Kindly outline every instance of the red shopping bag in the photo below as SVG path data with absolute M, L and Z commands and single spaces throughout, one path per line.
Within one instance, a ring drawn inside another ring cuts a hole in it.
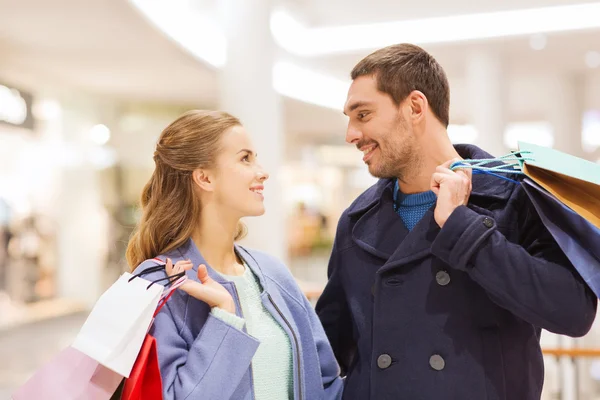
M 129 378 L 125 379 L 122 393 L 121 400 L 162 400 L 162 384 L 158 361 L 156 342 L 155 338 L 149 334 L 147 334 L 139 354 L 136 360 Z
M 151 335 L 147 333 L 139 353 L 134 364 L 129 377 L 124 380 L 120 396 L 120 400 L 162 400 L 162 383 L 158 360 L 156 339 Z M 177 277 L 180 278 L 172 284 L 170 288 L 165 291 L 155 311 L 154 316 L 155 317 L 180 285 L 186 280 L 186 275 Z

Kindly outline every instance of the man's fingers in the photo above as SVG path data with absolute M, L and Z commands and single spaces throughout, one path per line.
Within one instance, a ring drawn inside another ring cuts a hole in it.
M 434 187 L 439 187 L 442 182 L 446 179 L 447 179 L 449 175 L 447 173 L 443 172 L 436 172 L 432 175 L 431 186 Z

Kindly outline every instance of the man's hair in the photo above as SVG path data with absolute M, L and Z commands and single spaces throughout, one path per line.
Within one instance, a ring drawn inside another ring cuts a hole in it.
M 413 91 L 418 90 L 426 96 L 432 111 L 439 121 L 447 127 L 449 123 L 449 113 L 450 93 L 448 81 L 445 72 L 435 59 L 423 49 L 418 46 L 410 44 L 396 44 L 378 50 L 363 58 L 353 69 L 351 73 L 352 81 L 361 76 L 374 76 L 377 82 L 378 90 L 391 96 L 397 106 Z

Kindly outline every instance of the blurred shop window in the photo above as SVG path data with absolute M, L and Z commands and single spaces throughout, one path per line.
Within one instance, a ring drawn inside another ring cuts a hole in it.
M 0 197 L 0 292 L 5 292 L 7 289 L 8 263 L 8 247 L 11 236 L 10 225 L 12 211 L 8 203 L 4 198 Z
M 54 224 L 49 218 L 39 214 L 32 213 L 12 221 L 10 228 L 11 233 L 7 248 L 9 257 L 10 272 L 8 276 L 8 285 L 9 295 L 17 301 L 28 303 L 53 298 L 56 293 L 55 270 L 56 262 L 55 258 L 56 234 Z
M 599 148 L 600 148 L 600 110 L 591 110 L 584 113 L 582 124 L 583 123 L 582 141 L 583 149 L 588 152 L 592 152 Z
M 304 202 L 299 202 L 296 207 L 295 212 L 291 215 L 289 239 L 289 252 L 292 257 L 301 256 L 307 256 L 314 253 L 320 248 L 328 249 L 332 243 L 326 242 L 323 234 L 326 230 L 327 224 L 327 218 L 314 208 L 308 208 Z
M 533 121 L 531 122 L 518 122 L 508 124 L 505 131 L 504 142 L 507 147 L 511 149 L 518 149 L 518 141 L 522 141 L 546 147 L 552 147 L 554 144 L 554 135 L 552 125 L 546 121 Z
M 448 134 L 450 139 L 453 144 L 462 143 L 475 143 L 478 136 L 478 132 L 473 125 L 465 124 L 464 125 L 458 124 L 450 124 L 447 129 Z

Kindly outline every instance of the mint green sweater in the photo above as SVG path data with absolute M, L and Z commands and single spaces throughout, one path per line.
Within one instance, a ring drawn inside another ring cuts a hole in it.
M 237 316 L 218 308 L 212 308 L 213 315 L 238 329 L 242 329 L 246 325 L 247 333 L 261 342 L 251 362 L 255 400 L 284 400 L 293 398 L 293 384 L 292 377 L 293 371 L 292 348 L 287 334 L 263 305 L 260 296 L 262 289 L 257 278 L 249 267 L 245 266 L 245 272 L 239 276 L 221 275 L 234 283 L 239 296 L 243 318 Z

